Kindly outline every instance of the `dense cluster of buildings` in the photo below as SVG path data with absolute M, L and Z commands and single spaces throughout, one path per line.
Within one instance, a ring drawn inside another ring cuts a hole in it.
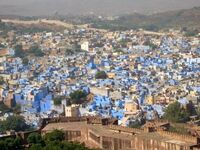
M 72 29 L 66 30 L 62 33 L 46 32 L 22 35 L 14 32 L 9 33 L 7 38 L 0 38 L 1 47 L 0 52 L 0 74 L 2 81 L 0 88 L 0 99 L 7 107 L 21 106 L 21 114 L 30 125 L 37 128 L 41 118 L 47 118 L 56 117 L 64 114 L 69 117 L 90 116 L 96 116 L 116 118 L 119 125 L 128 126 L 133 122 L 143 119 L 148 120 L 153 120 L 162 116 L 167 105 L 176 101 L 185 106 L 191 100 L 197 107 L 200 96 L 200 43 L 198 37 L 185 37 L 180 31 L 171 31 L 167 33 L 157 33 L 140 30 L 136 31 L 131 30 L 127 31 L 111 31 L 86 28 L 87 29 Z M 28 64 L 24 64 L 22 59 L 15 56 L 15 48 L 16 44 L 22 45 L 22 49 L 25 53 L 31 46 L 36 45 L 45 53 L 44 57 L 27 56 L 29 60 Z M 68 105 L 68 100 L 69 94 L 77 90 L 81 90 L 88 94 L 86 103 L 82 105 Z M 99 71 L 104 71 L 108 77 L 102 79 L 96 79 L 95 76 Z M 55 97 L 63 97 L 59 105 L 54 103 Z M 1 119 L 4 119 L 11 114 L 1 114 Z

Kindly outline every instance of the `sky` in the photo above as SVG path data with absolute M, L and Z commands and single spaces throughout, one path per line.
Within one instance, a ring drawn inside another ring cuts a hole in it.
M 172 10 L 191 8 L 196 6 L 200 6 L 200 0 L 0 0 L 0 15 L 4 14 L 15 15 L 31 16 L 48 15 L 53 15 L 56 13 L 63 15 L 71 14 L 76 15 L 85 14 L 89 14 L 93 13 L 99 15 L 117 15 L 137 12 L 138 13 L 151 13 L 162 12 Z

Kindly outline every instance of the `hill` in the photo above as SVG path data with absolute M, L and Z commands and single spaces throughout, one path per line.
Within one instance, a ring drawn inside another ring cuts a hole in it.
M 196 8 L 182 10 L 165 12 L 164 13 L 160 13 L 149 15 L 145 15 L 134 13 L 136 14 L 122 16 L 114 20 L 93 20 L 92 25 L 94 27 L 100 28 L 117 29 L 129 29 L 134 28 L 132 29 L 144 28 L 150 30 L 156 30 L 166 28 L 172 28 L 170 27 L 177 28 L 183 28 L 185 27 L 189 29 L 200 29 L 200 7 L 194 7 Z
M 200 6 L 200 0 L 0 0 L 0 15 L 8 15 L 33 16 L 51 16 L 55 14 L 63 15 L 67 15 L 71 14 L 76 15 L 88 14 L 103 15 L 109 16 L 110 15 L 118 15 L 134 13 L 135 12 L 144 14 L 145 13 L 147 14 L 157 12 L 163 12 L 173 10 L 187 9 L 191 8 L 195 6 Z

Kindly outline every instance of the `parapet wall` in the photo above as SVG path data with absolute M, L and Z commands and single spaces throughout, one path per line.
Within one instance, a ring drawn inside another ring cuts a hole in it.
M 189 142 L 194 144 L 198 144 L 198 139 L 199 138 L 188 135 L 179 134 L 171 132 L 165 131 L 156 131 L 162 136 L 164 136 L 172 138 L 183 141 Z
M 66 122 L 86 122 L 88 124 L 95 124 L 108 125 L 117 124 L 117 120 L 115 119 L 108 118 L 94 117 L 59 117 L 55 118 L 50 118 L 42 119 L 41 128 L 41 129 L 47 125 L 47 124 L 51 123 Z
M 116 130 L 116 131 L 129 133 L 134 134 L 138 134 L 144 132 L 144 130 L 135 128 L 124 127 L 122 126 L 112 125 L 108 125 L 108 128 L 112 130 Z

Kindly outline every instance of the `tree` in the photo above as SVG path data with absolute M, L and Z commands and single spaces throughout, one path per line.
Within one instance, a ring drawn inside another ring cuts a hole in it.
M 152 49 L 154 50 L 159 47 L 153 43 L 149 40 L 146 40 L 143 44 L 148 46 Z
M 52 100 L 54 101 L 54 105 L 61 105 L 62 101 L 62 98 L 60 97 L 56 97 Z
M 32 46 L 29 50 L 29 53 L 33 54 L 38 57 L 40 57 L 44 56 L 44 54 L 41 49 L 40 49 L 38 45 L 36 45 Z
M 39 144 L 35 144 L 31 145 L 31 147 L 27 150 L 43 150 L 43 147 Z
M 1 75 L 0 77 L 0 85 L 3 85 L 5 82 L 3 77 Z
M 51 150 L 49 149 L 54 150 L 88 150 L 90 149 L 86 148 L 84 144 L 81 144 L 77 142 L 68 142 L 63 140 L 65 140 L 64 135 L 65 134 L 61 131 L 59 130 L 55 130 L 51 132 L 46 134 L 44 137 L 45 145 L 43 148 L 43 150 Z M 33 149 L 32 149 L 30 150 L 35 150 Z
M 199 31 L 195 29 L 196 30 L 187 30 L 185 34 L 185 36 L 194 36 L 198 35 Z
M 37 133 L 32 133 L 28 136 L 27 140 L 29 144 L 41 144 L 42 145 L 44 141 L 43 140 L 41 135 Z
M 179 102 L 175 102 L 171 104 L 166 108 L 164 116 L 164 118 L 172 122 L 184 123 L 188 121 L 189 121 L 189 117 L 190 115 L 188 111 L 187 112 L 187 108 L 182 107 L 180 103 Z
M 0 147 L 2 150 L 6 150 L 7 148 L 5 141 L 0 141 Z
M 56 141 L 52 142 L 48 142 L 44 148 L 44 150 L 64 150 L 63 147 L 63 143 L 59 141 L 54 142 Z
M 98 79 L 106 79 L 107 77 L 107 73 L 106 75 L 105 71 L 100 71 L 96 73 L 95 78 Z
M 85 102 L 87 94 L 81 90 L 76 90 L 78 91 L 75 91 L 71 93 L 70 94 L 71 103 L 74 104 L 81 104 Z
M 17 105 L 10 110 L 15 114 L 20 114 L 21 112 L 21 105 L 19 104 L 15 104 Z
M 25 51 L 24 53 L 22 45 L 17 45 L 13 48 L 15 49 L 15 57 L 18 57 L 23 58 L 25 55 Z
M 55 130 L 50 133 L 47 133 L 44 138 L 46 142 L 59 141 L 63 141 L 64 139 L 64 133 L 60 130 Z
M 76 52 L 71 49 L 67 48 L 65 51 L 65 54 L 68 55 L 72 55 Z
M 40 134 L 36 133 L 31 133 L 28 137 L 28 143 L 30 144 L 30 148 L 27 148 L 27 150 L 88 150 L 90 149 L 86 148 L 84 144 L 81 144 L 77 142 L 69 142 L 65 141 L 63 132 L 59 130 L 55 130 L 51 132 L 42 137 Z M 5 150 L 23 150 L 23 147 L 21 139 L 17 138 L 7 138 L 3 140 L 0 140 L 0 149 Z
M 134 128 L 141 128 L 143 124 L 144 125 L 146 122 L 144 118 L 139 119 L 141 120 L 135 120 L 134 122 L 130 122 L 129 127 Z
M 3 150 L 12 150 L 16 149 L 17 150 L 22 150 L 22 142 L 20 138 L 19 137 L 15 138 L 7 138 L 3 141 L 2 141 L 0 145 L 2 144 L 2 147 L 4 142 L 4 144 L 6 147 L 7 148 Z M 1 146 L 0 148 L 2 148 Z
M 29 61 L 30 60 L 26 57 L 22 59 L 22 63 L 25 65 L 28 65 Z
M 17 132 L 22 131 L 24 131 L 30 127 L 25 123 L 25 122 L 24 118 L 20 116 L 9 116 L 5 121 L 1 121 L 0 124 L 0 131 L 3 131 L 1 132 L 9 130 L 13 130 Z
M 63 146 L 64 148 L 62 149 L 67 150 L 88 150 L 90 149 L 86 148 L 84 144 L 81 144 L 77 142 L 67 142 L 63 143 L 65 145 Z

